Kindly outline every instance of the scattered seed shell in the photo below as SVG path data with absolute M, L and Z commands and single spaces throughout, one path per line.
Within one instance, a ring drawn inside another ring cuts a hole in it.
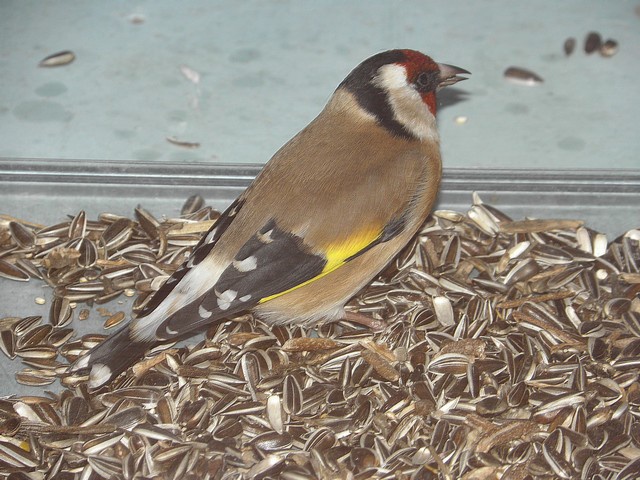
M 184 148 L 193 149 L 201 147 L 199 142 L 192 142 L 180 140 L 174 137 L 168 136 L 167 135 L 166 140 L 170 143 Z
M 66 50 L 48 56 L 41 60 L 39 64 L 40 67 L 54 67 L 63 66 L 69 64 L 75 60 L 75 54 L 71 51 Z
M 563 47 L 564 52 L 566 56 L 570 56 L 573 52 L 575 49 L 576 44 L 576 40 L 574 37 L 570 37 L 565 40 Z
M 600 34 L 596 32 L 589 32 L 585 39 L 584 49 L 585 53 L 590 54 L 600 49 L 602 45 L 602 38 Z
M 67 364 L 105 340 L 106 335 L 85 335 L 77 340 L 71 313 L 73 301 L 105 301 L 130 288 L 136 310 L 153 296 L 148 294 L 176 270 L 218 215 L 191 199 L 186 218 L 152 217 L 140 206 L 133 220 L 107 213 L 92 221 L 81 212 L 50 228 L 12 219 L 32 232 L 35 238 L 0 228 L 0 257 L 14 266 L 27 259 L 53 290 L 49 323 L 38 316 L 0 318 L 0 348 L 9 358 L 19 356 L 24 365 L 15 377 L 18 382 L 56 392 L 0 398 L 0 462 L 18 476 L 24 472 L 45 478 L 220 478 L 391 478 L 431 478 L 437 473 L 448 478 L 634 478 L 640 442 L 640 301 L 636 298 L 640 281 L 640 232 L 634 229 L 611 241 L 573 220 L 513 220 L 475 195 L 469 212 L 435 211 L 416 238 L 386 270 L 347 305 L 347 311 L 368 316 L 384 327 L 375 332 L 344 321 L 312 327 L 305 325 L 268 325 L 248 313 L 209 326 L 205 334 L 172 348 L 161 345 L 99 392 L 86 391 L 87 375 L 69 372 Z M 95 308 L 112 323 L 127 315 L 118 302 Z M 96 247 L 95 264 L 86 255 L 90 243 Z M 62 391 L 46 385 L 60 379 Z M 80 306 L 80 319 L 90 312 Z
M 599 51 L 602 57 L 611 57 L 615 55 L 618 51 L 618 42 L 612 39 L 608 39 L 600 46 Z
M 505 79 L 510 82 L 518 85 L 531 86 L 536 86 L 540 84 L 544 81 L 539 75 L 532 71 L 519 67 L 511 66 L 506 69 L 504 73 Z
M 105 329 L 109 329 L 114 327 L 120 324 L 126 317 L 125 312 L 121 311 L 117 312 L 109 317 L 104 323 L 104 327 Z

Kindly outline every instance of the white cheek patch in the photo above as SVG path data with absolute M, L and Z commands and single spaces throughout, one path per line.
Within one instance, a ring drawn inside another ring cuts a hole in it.
M 429 110 L 418 91 L 406 81 L 406 70 L 403 66 L 396 64 L 387 64 L 378 70 L 378 74 L 372 82 L 386 92 L 388 101 L 393 111 L 394 119 L 419 140 L 428 140 L 439 141 L 435 117 Z
M 390 64 L 382 66 L 378 71 L 379 73 L 373 80 L 374 84 L 386 91 L 390 91 L 409 87 L 406 78 L 406 70 L 403 66 L 396 64 Z

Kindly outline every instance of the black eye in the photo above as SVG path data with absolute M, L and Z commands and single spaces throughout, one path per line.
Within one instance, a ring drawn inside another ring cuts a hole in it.
M 416 85 L 420 91 L 425 91 L 433 89 L 437 83 L 435 80 L 434 75 L 424 72 L 420 73 L 415 82 Z

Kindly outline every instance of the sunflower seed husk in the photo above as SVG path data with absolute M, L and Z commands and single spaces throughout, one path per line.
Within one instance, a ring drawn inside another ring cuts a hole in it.
M 124 321 L 126 317 L 125 312 L 121 311 L 117 312 L 109 317 L 104 323 L 104 327 L 105 329 L 109 329 L 114 327 L 118 325 Z
M 5 354 L 5 355 L 11 359 L 15 358 L 16 354 L 16 339 L 14 334 L 12 330 L 8 329 L 2 329 L 0 332 L 0 348 Z
M 618 49 L 618 42 L 612 39 L 608 39 L 599 47 L 599 53 L 604 57 L 612 57 L 617 53 Z
M 11 280 L 20 281 L 27 281 L 30 279 L 29 274 L 22 269 L 17 266 L 0 259 L 0 276 Z
M 585 39 L 584 49 L 585 53 L 590 54 L 600 49 L 602 44 L 602 38 L 600 34 L 596 32 L 589 32 Z
M 166 139 L 168 142 L 178 146 L 191 149 L 200 147 L 200 143 L 198 142 L 191 142 L 177 139 L 177 138 L 171 136 L 167 136 Z
M 26 249 L 33 247 L 36 242 L 36 236 L 33 231 L 22 224 L 17 222 L 9 222 L 9 230 L 13 239 L 19 247 Z
M 187 216 L 192 214 L 198 211 L 204 206 L 205 202 L 203 197 L 199 195 L 192 195 L 186 200 L 181 209 L 181 216 Z
M 99 392 L 86 392 L 86 376 L 70 374 L 65 365 L 105 339 L 106 335 L 87 335 L 74 340 L 73 303 L 104 301 L 119 296 L 126 287 L 139 307 L 176 270 L 217 216 L 210 208 L 194 204 L 187 218 L 155 217 L 139 206 L 133 219 L 106 213 L 94 221 L 81 212 L 49 228 L 13 218 L 0 227 L 0 257 L 20 269 L 25 260 L 33 266 L 25 271 L 33 279 L 35 268 L 53 290 L 49 323 L 34 317 L 0 319 L 0 346 L 7 356 L 21 356 L 24 364 L 15 379 L 39 389 L 59 378 L 63 392 L 0 399 L 0 435 L 25 453 L 0 450 L 15 468 L 25 468 L 20 455 L 30 457 L 45 478 L 82 478 L 185 477 L 245 476 L 293 478 L 389 478 L 390 474 L 423 479 L 438 471 L 448 478 L 480 478 L 484 475 L 559 478 L 612 478 L 620 473 L 631 479 L 640 438 L 637 408 L 640 403 L 640 304 L 638 300 L 639 234 L 635 229 L 611 241 L 574 220 L 513 220 L 475 195 L 467 213 L 437 211 L 398 259 L 349 303 L 347 311 L 369 316 L 382 327 L 376 333 L 344 321 L 319 325 L 269 325 L 247 313 L 210 326 L 205 335 L 143 359 Z M 7 229 L 11 220 L 34 232 L 34 243 L 23 249 Z M 127 316 L 125 307 L 112 303 L 94 309 L 106 318 Z
M 67 65 L 75 60 L 75 54 L 71 51 L 66 50 L 64 51 L 58 52 L 50 55 L 41 60 L 39 64 L 40 67 L 55 67 Z
M 504 77 L 510 82 L 520 85 L 531 86 L 535 86 L 541 84 L 544 80 L 539 75 L 532 71 L 521 67 L 511 66 L 506 69 L 504 73 Z
M 566 56 L 570 56 L 572 54 L 575 49 L 576 44 L 576 40 L 574 37 L 570 37 L 565 40 L 563 47 L 564 52 Z

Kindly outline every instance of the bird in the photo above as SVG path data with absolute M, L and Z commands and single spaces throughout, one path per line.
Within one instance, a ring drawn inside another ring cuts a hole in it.
M 319 115 L 274 154 L 247 189 L 221 215 L 186 260 L 161 287 L 143 310 L 124 327 L 75 361 L 69 370 L 75 374 L 88 376 L 87 386 L 92 392 L 111 382 L 155 345 L 178 338 L 247 310 L 269 324 L 315 324 L 346 318 L 345 304 L 386 266 L 415 235 L 431 211 L 439 190 L 442 169 L 439 134 L 436 122 L 436 92 L 467 78 L 468 70 L 438 62 L 416 50 L 396 49 L 374 54 L 355 67 L 338 86 Z

